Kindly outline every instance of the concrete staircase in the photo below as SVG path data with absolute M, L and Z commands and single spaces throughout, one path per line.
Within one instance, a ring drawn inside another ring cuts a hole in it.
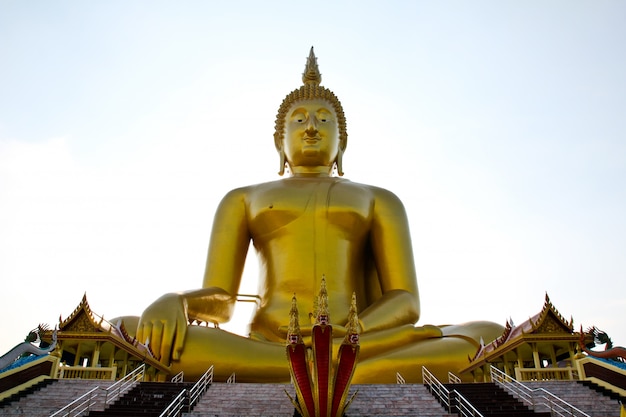
M 111 385 L 114 381 L 72 379 L 61 379 L 48 384 L 33 392 L 24 392 L 23 396 L 5 404 L 0 409 L 0 416 L 39 417 L 48 417 L 65 406 L 92 389 L 98 386 L 105 388 Z M 103 396 L 98 396 L 94 409 L 104 409 L 104 400 Z
M 548 412 L 539 412 L 531 410 L 519 400 L 494 383 L 460 383 L 456 384 L 443 384 L 450 392 L 456 390 L 485 417 L 526 417 L 536 416 L 549 417 L 552 415 Z
M 295 398 L 294 387 L 288 384 L 235 383 L 236 384 L 213 383 L 193 409 L 191 413 L 184 413 L 183 416 L 192 417 L 203 417 L 208 415 L 216 417 L 229 416 L 259 416 L 292 417 L 294 413 L 294 407 L 285 393 L 286 390 L 291 396 Z
M 233 384 L 213 383 L 192 411 L 182 415 L 188 417 L 203 417 L 209 415 L 215 417 L 253 416 L 294 417 L 294 407 L 285 392 L 295 399 L 294 387 L 288 384 L 253 384 L 239 383 Z M 393 384 L 377 385 L 352 385 L 350 395 L 358 391 L 356 396 L 346 412 L 347 417 L 407 416 L 428 417 L 448 417 L 454 414 L 448 414 L 423 385 L 416 384 L 397 385 Z
M 189 383 L 155 382 L 140 382 L 110 405 L 105 410 L 89 411 L 88 417 L 120 417 L 124 416 L 133 417 L 158 417 L 174 400 L 183 390 L 190 389 L 193 384 Z
M 593 417 L 620 417 L 620 405 L 618 400 L 602 394 L 576 381 L 541 381 L 539 382 L 524 382 L 524 385 L 532 389 L 542 388 L 554 395 L 571 404 L 580 410 Z M 549 411 L 546 407 L 537 407 L 538 410 Z

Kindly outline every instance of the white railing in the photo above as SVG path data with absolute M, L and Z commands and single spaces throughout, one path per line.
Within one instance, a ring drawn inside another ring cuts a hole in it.
M 144 379 L 145 369 L 145 364 L 143 364 L 137 368 L 127 375 L 122 379 L 118 381 L 105 390 L 105 406 L 113 402 L 121 395 L 131 388 L 136 382 Z
M 173 377 L 171 378 L 171 382 L 175 383 L 179 383 L 183 382 L 184 378 L 184 373 L 185 372 L 181 371 Z
M 396 380 L 397 384 L 405 384 L 406 382 L 406 381 L 402 375 L 398 372 L 396 372 Z
M 422 372 L 423 382 L 431 393 L 447 410 L 450 413 L 458 413 L 462 417 L 485 417 L 456 390 L 450 391 L 425 367 L 422 367 Z
M 454 384 L 461 383 L 462 381 L 459 377 L 451 372 L 448 372 L 448 379 L 449 383 Z
M 98 390 L 100 390 L 99 385 L 83 395 L 64 407 L 53 414 L 49 417 L 67 417 L 78 416 L 85 412 L 88 412 L 95 403 L 95 398 L 98 397 Z
M 589 415 L 572 405 L 551 393 L 543 388 L 532 389 L 503 372 L 492 365 L 491 368 L 491 380 L 506 390 L 526 403 L 533 409 L 540 407 L 545 407 L 550 411 L 552 415 L 562 417 L 566 416 L 571 417 L 589 417 Z
M 189 407 L 188 411 L 191 411 L 192 407 L 198 402 L 200 398 L 206 391 L 209 385 L 213 384 L 213 373 L 214 367 L 212 364 L 211 366 L 194 385 L 189 391 Z
M 228 378 L 226 382 L 228 384 L 232 384 L 236 383 L 236 376 L 234 371 Z
M 452 403 L 461 417 L 484 417 L 474 406 L 459 393 L 455 390 L 451 391 L 452 399 Z
M 181 415 L 184 404 L 188 396 L 188 391 L 184 388 L 178 395 L 158 417 L 177 417 Z

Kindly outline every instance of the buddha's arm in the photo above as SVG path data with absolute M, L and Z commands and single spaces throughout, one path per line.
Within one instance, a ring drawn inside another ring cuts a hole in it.
M 382 297 L 358 314 L 365 332 L 394 328 L 407 324 L 413 324 L 417 322 L 420 312 L 419 297 L 408 221 L 403 204 L 393 193 L 382 189 L 374 189 L 376 198 L 374 209 L 370 240 L 380 283 L 382 291 Z
M 232 314 L 249 243 L 243 193 L 236 190 L 228 194 L 222 201 L 215 216 L 210 242 L 203 288 L 184 292 L 166 294 L 150 305 L 143 313 L 140 319 L 137 331 L 138 339 L 143 342 L 149 338 L 152 349 L 164 364 L 169 364 L 170 356 L 176 361 L 183 349 L 189 319 L 217 323 L 228 321 Z
M 232 191 L 225 196 L 217 210 L 212 229 L 202 289 L 187 294 L 188 312 L 189 317 L 203 321 L 220 323 L 228 321 L 232 315 L 250 241 L 250 236 L 246 214 L 244 188 Z

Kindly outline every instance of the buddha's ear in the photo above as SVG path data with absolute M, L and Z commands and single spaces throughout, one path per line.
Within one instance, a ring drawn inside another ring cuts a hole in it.
M 283 149 L 283 145 L 284 137 L 281 135 L 275 134 L 274 137 L 274 141 L 276 150 L 280 153 Z
M 280 135 L 276 134 L 275 133 L 274 138 L 275 147 L 279 155 L 279 160 L 280 166 L 278 174 L 282 176 L 284 174 L 285 168 L 285 164 L 286 160 L 285 156 L 283 143 L 284 141 L 284 137 Z
M 280 165 L 278 174 L 281 176 L 284 174 L 285 168 L 285 164 L 286 160 L 284 150 L 282 146 L 281 145 L 280 149 L 277 149 L 279 154 L 279 161 Z
M 344 152 L 343 149 L 345 146 L 342 148 L 340 145 L 336 159 L 335 164 L 336 170 L 337 168 L 337 173 L 340 177 L 344 175 L 342 164 L 342 157 Z

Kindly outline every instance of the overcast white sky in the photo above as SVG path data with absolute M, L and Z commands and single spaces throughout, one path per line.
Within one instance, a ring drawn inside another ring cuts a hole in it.
M 273 146 L 273 122 L 278 105 L 286 94 L 298 86 L 309 48 L 314 45 L 325 85 L 341 99 L 347 116 L 349 143 L 343 165 L 348 179 L 392 189 L 405 203 L 410 221 L 422 302 L 422 324 L 458 323 L 478 319 L 520 323 L 541 309 L 546 291 L 563 316 L 573 316 L 576 327 L 595 325 L 608 332 L 617 344 L 626 345 L 626 139 L 626 3 L 619 1 L 437 1 L 229 2 L 207 1 L 0 1 L 0 355 L 19 342 L 41 321 L 53 326 L 72 312 L 86 291 L 92 309 L 106 318 L 140 313 L 150 302 L 167 292 L 200 287 L 213 215 L 220 198 L 233 187 L 277 179 L 278 159 Z M 250 268 L 243 293 L 255 293 L 255 272 Z M 243 311 L 232 326 L 243 332 L 249 311 Z

